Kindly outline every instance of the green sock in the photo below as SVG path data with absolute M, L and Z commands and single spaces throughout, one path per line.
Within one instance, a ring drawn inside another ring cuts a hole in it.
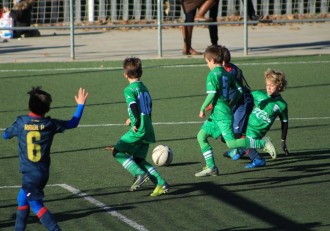
M 226 144 L 229 149 L 233 149 L 243 147 L 248 148 L 250 147 L 250 143 L 247 143 L 246 139 L 247 140 L 249 139 L 245 138 L 240 138 L 242 139 L 238 139 L 226 140 Z
M 144 163 L 138 162 L 137 163 L 142 170 L 148 173 L 149 177 L 149 178 L 153 184 L 154 183 L 156 185 L 157 185 L 157 181 L 158 182 L 156 177 L 155 177 L 151 175 L 150 174 L 143 164 Z
M 127 170 L 134 176 L 144 174 L 146 173 L 137 165 L 133 159 L 133 157 L 126 154 L 124 153 L 120 153 L 120 152 L 116 154 L 114 158 Z
M 265 140 L 261 139 L 245 138 L 245 145 L 246 143 L 245 147 L 248 148 L 260 149 L 264 148 L 265 144 L 266 144 Z
M 163 186 L 165 184 L 165 180 L 161 177 L 159 173 L 155 168 L 156 167 L 150 166 L 152 167 L 148 168 L 148 171 L 151 176 L 151 178 L 157 179 L 156 180 L 155 184 L 161 186 Z
M 240 147 L 246 148 L 250 148 L 259 149 L 264 148 L 265 144 L 265 140 L 261 139 L 246 138 L 243 138 L 239 139 L 235 139 L 226 141 L 227 147 L 231 149 L 238 148 L 242 148 Z
M 206 151 L 203 151 L 203 156 L 205 160 L 206 164 L 207 167 L 213 169 L 211 168 L 215 167 L 215 163 L 214 158 L 213 151 L 214 150 L 210 149 Z
M 198 142 L 200 146 L 204 158 L 206 162 L 206 166 L 209 168 L 213 168 L 215 165 L 215 164 L 212 147 L 210 145 L 207 140 L 210 136 L 207 132 L 202 129 L 201 129 L 198 134 L 197 137 Z
M 155 168 L 155 167 L 146 161 L 145 160 L 140 162 L 140 166 L 144 166 L 142 167 L 147 170 L 149 174 L 149 177 L 153 183 L 157 185 L 162 186 L 165 184 L 165 180 L 161 177 L 159 173 Z

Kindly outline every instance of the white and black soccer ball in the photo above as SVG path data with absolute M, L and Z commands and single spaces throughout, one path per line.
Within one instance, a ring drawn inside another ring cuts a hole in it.
M 166 145 L 157 145 L 153 150 L 152 155 L 152 159 L 155 165 L 160 166 L 166 166 L 170 165 L 173 159 L 173 153 L 170 147 Z

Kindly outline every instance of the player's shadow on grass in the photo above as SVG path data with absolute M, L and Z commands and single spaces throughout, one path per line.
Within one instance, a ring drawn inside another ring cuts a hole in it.
M 159 142 L 168 142 L 177 141 L 192 140 L 196 140 L 197 142 L 197 137 L 195 136 L 193 137 L 180 138 L 168 139 L 161 139 L 156 141 Z
M 219 231 L 254 231 L 278 231 L 280 230 L 276 227 L 272 228 L 247 228 L 240 226 L 242 227 L 236 227 L 216 230 Z M 313 228 L 318 227 L 323 227 L 320 222 L 310 222 L 312 223 L 308 223 L 301 225 L 305 228 L 301 230 L 313 230 Z M 283 230 L 298 231 L 298 229 L 281 229 Z
M 220 203 L 227 204 L 227 205 L 236 209 L 245 214 L 248 214 L 272 226 L 269 230 L 292 230 L 307 231 L 314 227 L 318 226 L 321 224 L 316 222 L 312 223 L 300 224 L 282 215 L 277 213 L 266 207 L 261 204 L 246 198 L 232 191 L 227 189 L 220 185 L 217 185 L 211 182 L 200 182 L 202 183 L 197 183 L 183 189 L 180 189 L 172 194 L 185 194 L 197 191 L 202 191 L 203 195 L 208 195 L 214 198 Z M 241 227 L 234 227 L 231 229 L 224 229 L 227 230 L 236 230 L 240 228 L 239 230 L 245 230 Z
M 106 150 L 105 149 L 106 145 L 104 146 L 92 147 L 88 148 L 76 149 L 68 150 L 58 151 L 54 151 L 50 153 L 53 154 L 57 154 L 70 153 L 74 153 L 87 151 L 96 150 L 104 150 L 104 152 L 110 152 Z
M 133 209 L 136 207 L 134 206 L 127 206 L 123 205 L 123 206 L 112 207 L 106 208 L 98 208 L 88 209 L 80 210 L 82 209 L 74 210 L 69 210 L 65 212 L 59 212 L 55 214 L 54 215 L 55 218 L 57 222 L 72 221 L 73 221 L 80 218 L 86 218 L 92 215 L 95 216 L 95 214 L 99 213 L 100 214 L 104 214 L 105 212 L 110 213 L 115 211 L 116 212 Z
M 324 150 L 309 150 L 302 152 L 293 152 L 287 157 L 280 157 L 275 160 L 271 160 L 267 161 L 267 167 L 263 168 L 258 168 L 251 171 L 239 171 L 227 174 L 227 175 L 244 174 L 253 174 L 260 171 L 264 171 L 266 172 L 275 170 L 284 175 L 270 177 L 256 178 L 252 177 L 247 177 L 245 181 L 241 182 L 236 182 L 223 184 L 223 186 L 252 186 L 256 189 L 265 189 L 269 190 L 275 188 L 282 188 L 295 186 L 312 185 L 330 182 L 330 179 L 326 177 L 330 174 L 330 150 L 326 149 Z M 240 189 L 241 192 L 251 190 L 249 189 Z M 313 180 L 317 178 L 317 181 Z
M 283 153 L 279 154 L 277 159 L 272 162 L 271 162 L 273 167 L 276 166 L 286 165 L 294 163 L 302 163 L 307 162 L 312 165 L 311 161 L 321 160 L 325 161 L 321 164 L 318 163 L 317 166 L 321 166 L 325 164 L 330 164 L 330 161 L 326 162 L 326 161 L 330 159 L 330 149 L 315 150 L 311 149 L 310 150 L 306 150 L 296 151 L 295 150 L 291 151 L 290 152 L 289 156 L 285 156 Z
M 58 223 L 68 221 L 72 221 L 73 223 L 76 219 L 85 218 L 98 213 L 100 214 L 104 214 L 105 212 L 110 213 L 115 211 L 118 212 L 124 210 L 128 210 L 133 209 L 136 207 L 134 206 L 118 206 L 116 207 L 102 208 L 84 209 L 72 210 L 68 210 L 64 212 L 59 212 L 53 213 L 53 215 Z M 15 225 L 16 214 L 14 212 L 7 221 L 0 221 L 0 227 L 5 228 L 14 227 Z M 36 215 L 33 214 L 33 212 L 30 212 L 30 215 L 27 222 L 27 229 L 29 229 L 29 226 L 33 224 L 39 223 L 41 228 L 42 227 L 43 227 Z
M 167 168 L 177 167 L 191 165 L 200 164 L 200 162 L 182 162 L 178 163 L 172 163 L 168 166 L 165 167 Z
M 303 177 L 304 176 L 306 177 L 310 176 L 305 174 L 310 173 L 315 176 L 319 175 L 330 174 L 328 171 L 330 168 L 330 152 L 329 148 L 324 150 L 311 150 L 295 152 L 291 152 L 289 156 L 285 156 L 283 157 L 279 156 L 279 158 L 270 165 L 273 168 L 288 172 L 295 172 L 304 173 Z

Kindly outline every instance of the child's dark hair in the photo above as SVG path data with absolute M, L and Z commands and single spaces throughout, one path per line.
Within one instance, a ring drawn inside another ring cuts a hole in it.
M 48 93 L 42 90 L 41 91 L 41 87 L 33 87 L 31 88 L 33 89 L 26 93 L 30 95 L 29 103 L 29 107 L 30 111 L 34 113 L 39 115 L 43 115 L 47 113 L 50 109 L 50 105 L 52 101 L 51 95 Z
M 231 55 L 229 49 L 227 47 L 223 46 L 222 45 L 222 50 L 224 58 L 223 56 L 223 60 L 225 64 L 226 64 L 230 63 L 231 59 Z
M 210 61 L 212 58 L 216 64 L 222 64 L 223 60 L 223 57 L 222 46 L 218 45 L 211 45 L 207 47 L 204 54 L 204 58 Z
M 130 57 L 132 58 L 126 58 L 123 62 L 123 67 L 124 71 L 127 75 L 128 77 L 133 79 L 135 78 L 139 78 L 141 77 L 143 72 L 142 69 L 142 64 L 140 59 L 135 57 Z

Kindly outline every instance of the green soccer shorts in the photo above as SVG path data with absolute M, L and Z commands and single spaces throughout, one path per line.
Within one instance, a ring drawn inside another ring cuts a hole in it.
M 230 120 L 222 120 L 216 121 L 212 119 L 207 119 L 202 126 L 202 129 L 209 134 L 212 138 L 217 139 L 218 139 L 221 134 L 225 140 L 231 140 L 235 139 L 234 136 L 232 125 L 232 121 Z
M 149 143 L 146 143 L 136 137 L 133 133 L 133 131 L 129 131 L 123 135 L 120 139 L 114 146 L 114 148 L 120 152 L 126 153 L 132 156 L 137 157 L 143 159 L 145 159 L 148 153 L 149 145 Z

